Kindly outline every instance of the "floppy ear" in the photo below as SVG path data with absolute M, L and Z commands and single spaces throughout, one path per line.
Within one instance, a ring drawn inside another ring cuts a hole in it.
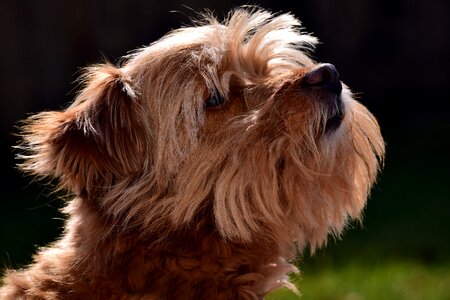
M 139 103 L 137 92 L 121 70 L 109 64 L 102 64 L 87 69 L 81 79 L 84 84 L 84 88 L 78 95 L 73 104 L 64 111 L 54 112 L 42 112 L 26 120 L 23 129 L 23 143 L 19 148 L 24 149 L 26 154 L 19 156 L 25 161 L 19 166 L 24 170 L 42 177 L 49 177 L 59 178 L 62 186 L 70 189 L 76 193 L 91 192 L 99 188 L 106 188 L 119 178 L 143 168 L 143 154 L 147 146 L 146 139 L 143 106 Z

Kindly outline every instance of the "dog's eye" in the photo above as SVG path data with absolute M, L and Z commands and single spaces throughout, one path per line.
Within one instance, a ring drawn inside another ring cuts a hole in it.
M 224 100 L 222 96 L 216 91 L 215 92 L 211 94 L 210 98 L 204 103 L 205 108 L 212 108 L 221 106 L 224 102 Z

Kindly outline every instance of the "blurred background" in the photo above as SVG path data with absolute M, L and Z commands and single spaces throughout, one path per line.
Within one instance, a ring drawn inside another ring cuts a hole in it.
M 322 40 L 313 57 L 318 61 L 334 63 L 344 80 L 360 97 L 360 101 L 370 109 L 378 119 L 387 143 L 385 167 L 368 203 L 363 225 L 352 224 L 342 240 L 331 240 L 327 247 L 312 256 L 305 254 L 297 261 L 303 273 L 292 280 L 299 284 L 303 299 L 450 299 L 450 33 L 450 0 L 377 0 L 371 1 L 349 0 L 299 0 L 291 4 L 286 1 L 251 1 L 275 12 L 291 12 L 301 19 L 306 29 Z M 131 50 L 156 40 L 169 30 L 188 24 L 195 11 L 208 8 L 221 18 L 230 9 L 249 2 L 243 1 L 177 1 L 114 0 L 106 1 L 72 0 L 11 1 L 0 0 L 0 89 L 1 93 L 0 110 L 0 268 L 21 266 L 29 261 L 37 246 L 42 246 L 55 239 L 61 231 L 63 216 L 57 211 L 63 204 L 48 187 L 32 182 L 15 169 L 14 150 L 18 121 L 35 112 L 64 108 L 73 98 L 76 78 L 81 67 L 101 61 L 103 57 L 114 62 Z M 295 295 L 285 290 L 273 294 L 270 299 L 296 299 Z

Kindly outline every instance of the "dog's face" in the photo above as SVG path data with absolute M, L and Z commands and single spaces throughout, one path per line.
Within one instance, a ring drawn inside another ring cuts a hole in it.
M 332 65 L 314 63 L 304 52 L 314 46 L 316 38 L 300 33 L 298 20 L 289 15 L 274 16 L 262 11 L 251 13 L 238 9 L 223 25 L 211 18 L 205 25 L 177 30 L 155 43 L 132 54 L 120 68 L 105 64 L 89 68 L 82 80 L 85 85 L 73 104 L 64 111 L 42 113 L 30 119 L 24 133 L 26 153 L 23 168 L 40 175 L 58 177 L 62 185 L 75 193 L 84 201 L 93 201 L 103 214 L 124 228 L 131 226 L 140 228 L 142 233 L 169 235 L 170 231 L 187 227 L 195 230 L 205 222 L 225 239 L 237 242 L 265 241 L 279 245 L 281 251 L 290 251 L 294 243 L 301 248 L 309 244 L 313 248 L 323 243 L 329 233 L 339 234 L 349 218 L 356 218 L 360 215 L 384 152 L 384 144 L 375 119 L 362 105 L 355 101 L 347 87 L 341 84 L 338 73 Z

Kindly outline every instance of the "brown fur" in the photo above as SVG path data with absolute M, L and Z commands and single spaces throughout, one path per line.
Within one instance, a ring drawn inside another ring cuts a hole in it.
M 63 111 L 41 113 L 29 119 L 23 130 L 24 148 L 22 169 L 40 177 L 58 178 L 62 187 L 75 195 L 65 208 L 68 218 L 62 238 L 38 252 L 32 265 L 21 271 L 7 271 L 0 294 L 2 299 L 261 299 L 269 290 L 288 284 L 286 274 L 297 269 L 286 261 L 307 247 L 314 249 L 324 244 L 329 234 L 339 236 L 350 218 L 359 218 L 384 153 L 384 145 L 376 120 L 362 105 L 355 101 L 345 85 L 340 96 L 345 106 L 345 115 L 338 129 L 326 130 L 326 122 L 337 112 L 325 103 L 330 96 L 322 90 L 301 88 L 305 77 L 316 64 L 304 54 L 316 44 L 316 39 L 300 32 L 299 22 L 289 14 L 275 16 L 264 10 L 237 9 L 222 25 L 210 16 L 197 26 L 175 30 L 160 40 L 128 56 L 122 66 L 102 64 L 88 68 L 82 79 L 84 86 L 72 105 Z M 208 108 L 203 104 L 215 93 L 221 95 L 226 102 L 218 108 Z

